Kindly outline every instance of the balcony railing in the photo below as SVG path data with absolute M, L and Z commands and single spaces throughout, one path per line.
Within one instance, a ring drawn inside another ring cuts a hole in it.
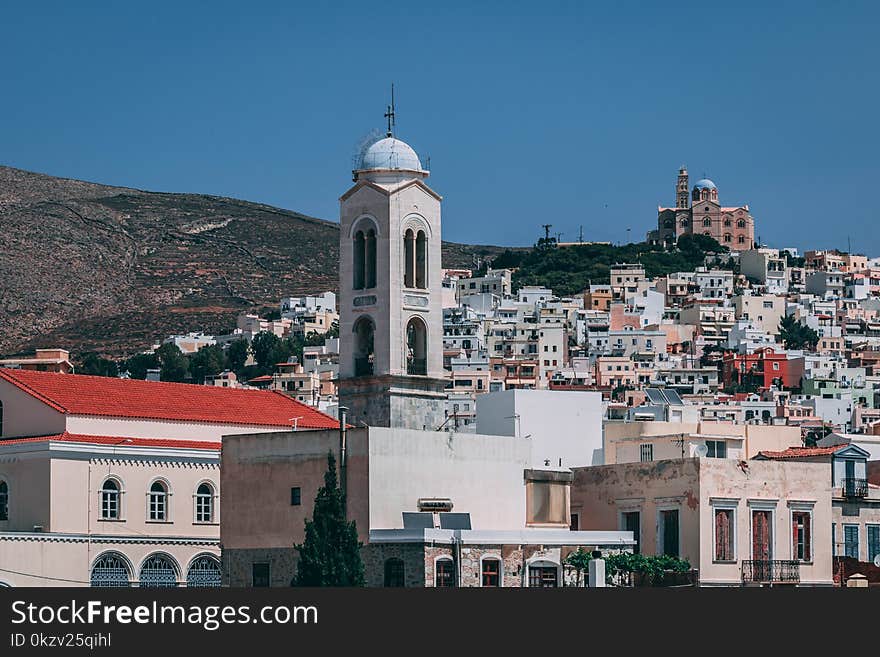
M 846 477 L 843 481 L 842 491 L 845 498 L 865 498 L 868 494 L 868 483 L 866 479 L 854 478 Z
M 407 366 L 407 374 L 412 375 L 419 375 L 423 376 L 427 375 L 427 359 L 423 358 L 413 358 L 408 361 Z
M 742 580 L 743 584 L 752 583 L 768 584 L 777 583 L 799 583 L 800 579 L 799 567 L 801 562 L 789 560 L 743 560 L 742 565 Z
M 373 361 L 368 357 L 361 358 L 355 358 L 355 376 L 359 377 L 364 376 L 372 376 L 374 371 L 373 368 Z

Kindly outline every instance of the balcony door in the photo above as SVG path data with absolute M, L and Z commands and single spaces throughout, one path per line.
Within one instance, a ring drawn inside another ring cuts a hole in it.
M 752 510 L 752 557 L 753 561 L 768 562 L 772 559 L 772 512 L 768 510 Z

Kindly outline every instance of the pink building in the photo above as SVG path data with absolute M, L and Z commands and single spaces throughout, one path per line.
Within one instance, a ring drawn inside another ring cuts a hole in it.
M 648 233 L 647 242 L 672 246 L 681 235 L 703 234 L 713 238 L 733 251 L 746 251 L 754 246 L 755 223 L 747 205 L 732 207 L 722 207 L 719 201 L 718 190 L 714 182 L 704 177 L 695 183 L 689 197 L 688 170 L 683 166 L 679 171 L 676 187 L 676 207 L 658 207 L 658 228 Z

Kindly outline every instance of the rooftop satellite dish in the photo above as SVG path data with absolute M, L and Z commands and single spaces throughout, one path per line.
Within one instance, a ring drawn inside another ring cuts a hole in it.
M 873 560 L 873 564 L 878 567 L 880 567 L 880 554 L 876 554 Z
M 708 453 L 708 447 L 704 444 L 700 444 L 695 447 L 694 453 L 696 457 L 706 457 Z

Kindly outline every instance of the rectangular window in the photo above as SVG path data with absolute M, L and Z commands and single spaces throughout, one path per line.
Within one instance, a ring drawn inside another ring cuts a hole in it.
M 858 525 L 844 525 L 844 556 L 858 559 L 859 553 L 859 529 Z
M 715 535 L 715 544 L 714 559 L 717 561 L 734 561 L 734 509 L 715 509 L 715 521 L 714 525 Z
M 501 565 L 499 559 L 484 559 L 482 563 L 482 587 L 500 587 L 500 575 Z
M 570 527 L 570 531 L 579 531 L 579 513 L 571 513 Z
M 640 512 L 637 511 L 622 512 L 622 530 L 632 532 L 635 543 L 633 547 L 633 554 L 640 554 Z
M 663 549 L 663 554 L 678 557 L 679 555 L 679 511 L 676 509 L 661 511 L 661 521 L 660 525 L 662 534 L 661 541 Z
M 252 567 L 252 577 L 253 587 L 269 587 L 269 564 L 265 563 L 255 563 Z
M 291 490 L 291 499 L 290 504 L 293 506 L 297 506 L 301 505 L 301 487 L 293 487 L 289 490 Z
M 653 444 L 641 444 L 640 447 L 640 462 L 646 462 L 653 461 Z
M 811 553 L 811 513 L 803 511 L 796 511 L 792 513 L 792 553 L 793 559 L 800 561 L 809 562 L 812 560 Z
M 714 458 L 727 458 L 726 440 L 707 440 L 705 444 L 707 448 L 707 457 Z
M 880 525 L 867 525 L 867 532 L 868 552 L 867 559 L 869 563 L 872 563 L 878 554 L 880 554 Z

